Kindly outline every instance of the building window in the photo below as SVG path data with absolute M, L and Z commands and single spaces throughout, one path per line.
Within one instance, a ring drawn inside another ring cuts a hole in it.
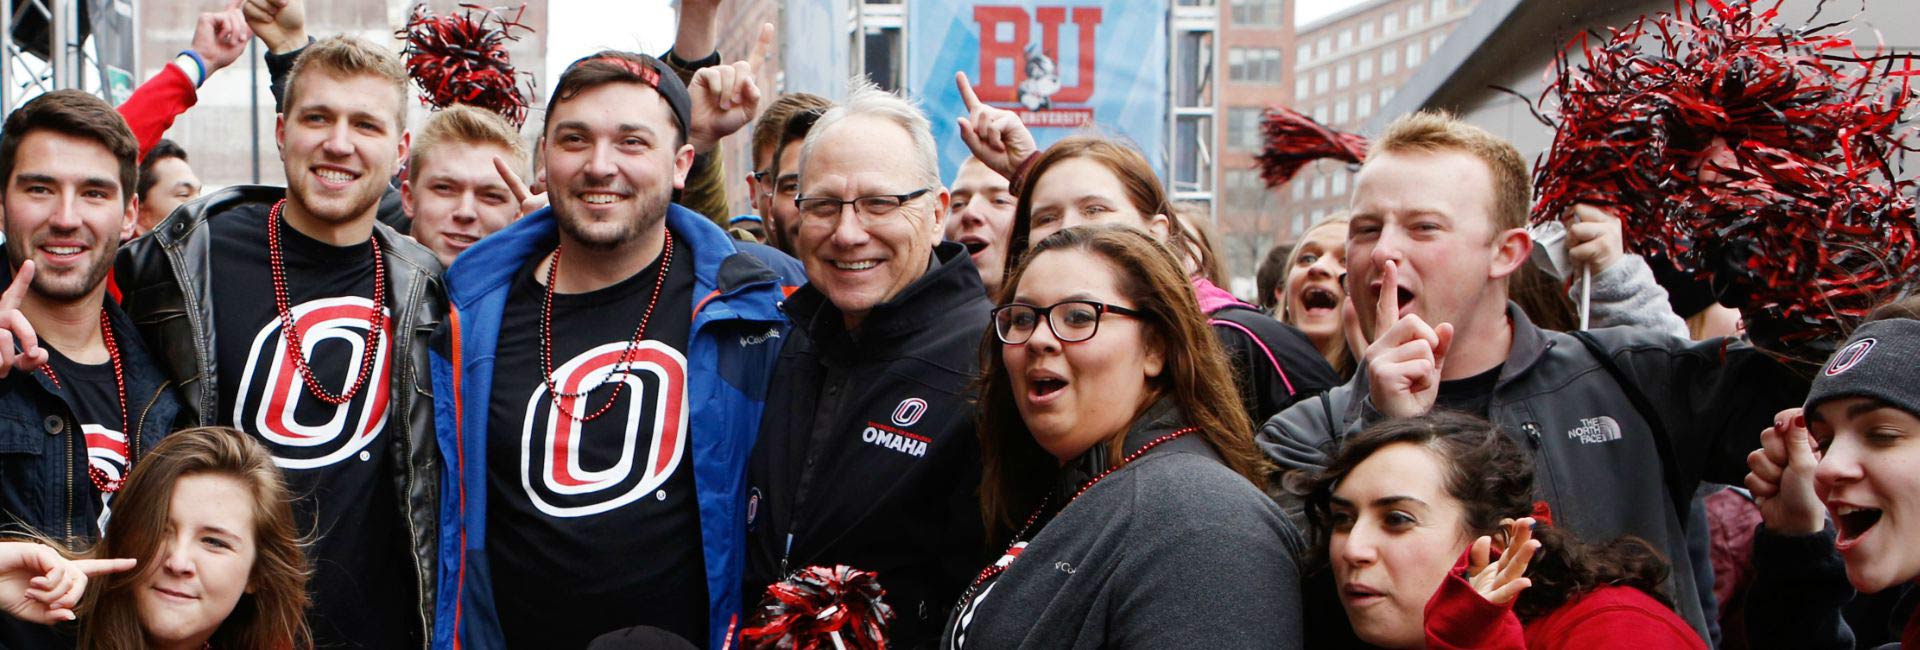
M 1415 5 L 1409 8 L 1407 23 L 1410 29 L 1420 26 L 1425 20 L 1425 5 Z
M 1326 93 L 1330 88 L 1330 73 L 1324 68 L 1315 73 L 1314 82 L 1315 93 Z
M 1356 98 L 1355 119 L 1364 119 L 1371 115 L 1373 96 L 1369 93 L 1363 93 Z
M 1350 115 L 1349 111 L 1350 107 L 1349 100 L 1343 97 L 1335 101 L 1333 111 L 1333 124 L 1343 124 L 1349 121 Z
M 1281 67 L 1282 52 L 1276 48 L 1229 48 L 1228 59 L 1231 81 L 1276 84 L 1283 82 L 1283 71 Z
M 1315 121 L 1322 124 L 1328 124 L 1329 115 L 1327 104 L 1316 105 L 1311 115 Z
M 1379 93 L 1379 107 L 1384 110 L 1394 93 L 1394 89 L 1389 87 L 1390 88 L 1382 88 Z
M 1257 212 L 1263 208 L 1267 198 L 1267 190 L 1257 170 L 1236 170 L 1227 170 L 1225 180 L 1226 189 L 1225 204 L 1229 210 L 1237 212 Z
M 1282 19 L 1282 0 L 1231 0 L 1231 13 L 1233 21 L 1237 24 L 1248 25 L 1275 26 L 1280 24 Z
M 1246 152 L 1257 151 L 1262 147 L 1261 122 L 1263 110 L 1259 108 L 1229 108 L 1227 118 L 1227 127 L 1226 146 L 1229 150 Z
M 1448 0 L 1431 0 L 1431 9 L 1430 14 L 1437 20 L 1447 13 Z
M 1356 79 L 1359 82 L 1364 82 L 1372 78 L 1373 72 L 1373 59 L 1370 55 L 1361 59 L 1357 62 Z
M 1366 43 L 1372 41 L 1374 37 L 1374 24 L 1371 20 L 1359 26 L 1359 39 L 1361 43 Z
M 1351 82 L 1351 71 L 1350 64 L 1343 61 L 1336 69 L 1334 82 L 1335 88 L 1346 88 Z
M 1332 44 L 1330 39 L 1323 37 L 1317 41 L 1315 46 L 1316 56 L 1327 56 L 1332 50 Z
M 1347 190 L 1347 173 L 1341 171 L 1332 174 L 1330 196 L 1334 198 L 1340 198 L 1344 196 Z
M 1292 195 L 1295 201 L 1302 201 L 1306 199 L 1307 187 L 1308 184 L 1302 179 L 1296 177 L 1288 182 L 1292 187 Z
M 1383 17 L 1382 22 L 1382 35 L 1386 38 L 1391 38 L 1394 33 L 1398 31 L 1399 23 L 1399 15 L 1396 13 Z
M 1310 90 L 1309 80 L 1304 77 L 1296 78 L 1295 95 L 1295 102 L 1309 94 Z
M 1321 199 L 1326 196 L 1327 178 L 1323 175 L 1315 178 L 1310 193 L 1310 197 L 1315 200 Z
M 1398 51 L 1393 48 L 1389 48 L 1381 53 L 1380 60 L 1380 72 L 1383 76 L 1393 73 L 1397 69 L 1398 59 Z
M 1444 40 L 1442 36 L 1436 35 L 1429 40 L 1428 52 L 1431 53 L 1438 50 Z
M 1311 45 L 1307 44 L 1303 44 L 1298 46 L 1296 55 L 1297 63 L 1304 64 L 1312 60 L 1313 57 Z
M 1420 43 L 1415 43 L 1407 44 L 1406 51 L 1407 65 L 1410 69 L 1419 66 L 1423 59 L 1424 51 Z
M 1354 32 L 1349 29 L 1339 32 L 1337 39 L 1337 46 L 1342 52 L 1353 46 Z

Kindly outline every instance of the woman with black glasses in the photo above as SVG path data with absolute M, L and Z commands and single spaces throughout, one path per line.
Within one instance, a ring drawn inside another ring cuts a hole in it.
M 979 422 L 983 467 L 981 507 L 990 538 L 1008 550 L 977 576 L 951 615 L 942 644 L 944 648 L 1300 648 L 1299 578 L 1294 559 L 1302 539 L 1260 489 L 1268 472 L 1246 432 L 1250 429 L 1220 349 L 1175 258 L 1140 229 L 1116 225 L 1092 225 L 1061 230 L 1038 243 L 1006 282 L 983 348 Z

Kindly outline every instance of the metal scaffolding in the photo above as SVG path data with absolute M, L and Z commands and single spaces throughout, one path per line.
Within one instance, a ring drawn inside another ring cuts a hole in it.
M 117 105 L 133 87 L 132 70 L 136 70 L 134 38 L 137 33 L 137 13 L 134 0 L 0 0 L 0 71 L 0 116 L 11 112 L 13 108 L 38 95 L 55 89 L 76 88 L 99 95 Z M 27 28 L 30 41 L 22 41 L 22 28 Z

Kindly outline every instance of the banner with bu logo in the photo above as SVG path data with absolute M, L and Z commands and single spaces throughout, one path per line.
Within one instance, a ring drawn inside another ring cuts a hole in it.
M 685 455 L 688 435 L 686 359 L 672 347 L 650 340 L 643 342 L 623 368 L 621 358 L 630 342 L 620 341 L 594 347 L 555 367 L 552 379 L 555 389 L 564 395 L 596 388 L 589 396 L 553 398 L 544 383 L 536 387 L 528 402 L 521 435 L 520 482 L 531 502 L 545 514 L 555 517 L 582 517 L 610 511 L 653 493 L 673 474 Z M 588 423 L 577 419 L 590 416 L 611 397 L 616 383 L 624 384 L 618 402 Z
M 955 70 L 967 72 L 981 101 L 1013 111 L 1033 133 L 1042 148 L 1093 123 L 1135 142 L 1164 177 L 1163 134 L 1167 131 L 1168 14 L 1164 5 L 1149 6 L 1117 0 L 961 0 L 915 3 L 907 13 L 908 65 L 905 87 L 921 100 L 932 122 L 934 141 L 940 145 L 943 178 L 952 178 L 958 163 L 970 155 L 953 119 L 967 114 L 953 78 Z

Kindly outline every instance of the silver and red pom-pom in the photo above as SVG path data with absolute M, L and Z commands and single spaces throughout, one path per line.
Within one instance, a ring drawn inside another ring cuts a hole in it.
M 781 582 L 770 586 L 750 625 L 742 633 L 743 647 L 750 649 L 807 650 L 883 650 L 887 647 L 886 628 L 894 613 L 882 600 L 885 593 L 874 573 L 838 565 L 833 567 L 817 566 L 807 567 Z
M 422 92 L 421 102 L 437 109 L 456 104 L 467 104 L 498 113 L 517 128 L 527 120 L 532 75 L 516 71 L 511 62 L 506 43 L 521 38 L 514 30 L 532 31 L 519 22 L 527 7 L 523 3 L 511 19 L 506 16 L 505 8 L 491 9 L 463 2 L 461 12 L 436 17 L 424 4 L 413 6 L 407 25 L 395 34 L 407 43 L 403 53 L 408 71 Z

